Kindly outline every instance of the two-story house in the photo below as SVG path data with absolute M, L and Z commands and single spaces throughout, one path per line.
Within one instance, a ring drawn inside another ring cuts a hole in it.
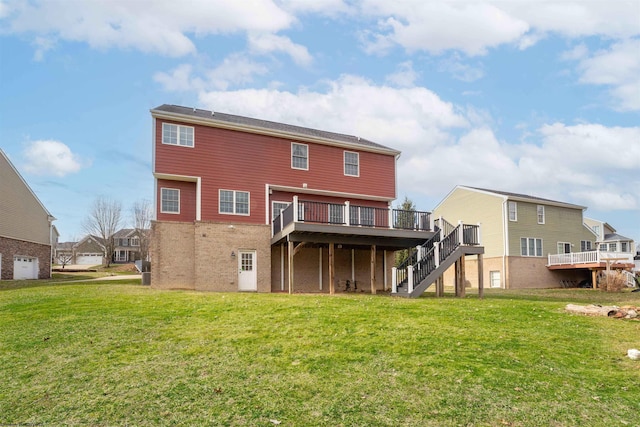
M 401 152 L 359 137 L 227 114 L 172 105 L 163 105 L 151 110 L 153 125 L 153 166 L 156 218 L 152 225 L 151 282 L 152 287 L 223 291 L 296 292 L 376 291 L 391 289 L 394 251 L 419 245 L 436 234 L 429 212 L 409 212 L 391 208 L 396 195 L 396 161 Z
M 583 213 L 586 208 L 578 205 L 515 193 L 464 186 L 456 186 L 433 211 L 436 218 L 440 215 L 473 223 L 480 223 L 482 228 L 482 241 L 485 248 L 484 265 L 484 278 L 491 288 L 541 288 L 575 286 L 581 282 L 594 280 L 597 272 L 606 268 L 606 257 L 611 254 L 595 251 L 599 243 L 598 235 L 584 222 Z M 615 268 L 628 268 L 624 260 L 618 260 L 610 264 Z
M 129 229 L 120 229 L 113 235 L 114 243 L 114 247 L 113 262 L 120 263 L 134 262 L 142 259 L 144 250 L 141 250 L 141 243 L 144 243 L 144 236 L 140 235 L 145 231 L 133 228 Z
M 19 173 L 2 150 L 0 150 L 0 279 L 35 279 L 50 278 L 54 244 L 58 233 L 52 223 L 55 219 L 44 206 Z

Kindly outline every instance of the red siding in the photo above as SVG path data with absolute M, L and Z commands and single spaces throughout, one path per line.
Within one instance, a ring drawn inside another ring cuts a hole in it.
M 307 188 L 391 198 L 395 198 L 395 156 L 349 149 L 345 151 L 359 151 L 360 177 L 344 176 L 344 148 L 301 142 L 308 146 L 309 170 L 296 170 L 291 168 L 291 143 L 296 140 L 194 125 L 194 148 L 161 144 L 163 122 L 180 123 L 156 119 L 156 141 L 155 172 L 160 173 L 202 177 L 202 220 L 247 223 L 265 223 L 265 184 L 300 187 L 307 183 Z M 222 215 L 218 213 L 218 189 L 224 189 L 250 192 L 250 216 Z M 309 200 L 318 200 L 302 194 L 300 197 Z M 176 219 L 174 215 L 165 220 Z
M 156 209 L 157 215 L 157 219 L 161 221 L 175 221 L 190 222 L 195 221 L 196 215 L 196 182 L 172 181 L 159 179 L 157 187 L 157 204 Z M 180 214 L 162 213 L 161 211 L 161 188 L 180 189 Z

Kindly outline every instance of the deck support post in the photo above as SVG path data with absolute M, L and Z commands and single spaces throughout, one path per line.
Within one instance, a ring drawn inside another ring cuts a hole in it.
M 436 281 L 436 296 L 439 297 L 443 297 L 444 295 L 444 277 L 441 275 Z
M 596 289 L 597 285 L 597 269 L 593 269 L 591 270 L 592 276 L 592 288 L 595 289 Z
M 292 294 L 294 289 L 293 276 L 294 278 L 294 242 L 290 241 L 288 243 L 288 290 L 289 294 Z
M 392 294 L 398 293 L 397 292 L 397 269 L 396 267 L 392 267 L 392 286 L 391 290 Z
M 483 281 L 483 254 L 478 254 L 477 256 L 477 260 L 478 282 L 478 294 L 480 299 L 484 298 L 483 297 L 483 292 L 484 288 Z
M 335 257 L 335 245 L 333 242 L 329 244 L 329 253 L 328 257 L 329 271 L 329 290 L 331 295 L 335 294 L 335 267 L 334 263 Z
M 371 291 L 371 295 L 376 294 L 376 246 L 372 244 L 371 249 L 371 256 L 370 271 Z
M 407 268 L 407 275 L 408 293 L 409 295 L 413 292 L 414 288 L 414 280 L 413 271 L 414 267 L 410 264 Z
M 460 297 L 463 298 L 466 296 L 466 274 L 465 257 L 466 256 L 462 255 L 459 260 L 460 266 Z

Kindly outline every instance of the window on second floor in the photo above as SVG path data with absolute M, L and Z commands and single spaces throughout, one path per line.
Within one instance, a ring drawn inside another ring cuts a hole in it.
M 621 252 L 625 253 L 628 252 L 628 242 L 621 242 Z
M 350 176 L 359 176 L 359 153 L 346 151 L 344 153 L 344 174 Z
M 590 241 L 582 240 L 581 243 L 581 252 L 591 251 L 592 249 L 592 242 Z
M 308 170 L 308 146 L 305 144 L 292 143 L 291 150 L 292 155 L 291 160 L 291 167 L 294 169 Z
M 194 128 L 189 126 L 178 125 L 167 123 L 163 123 L 162 130 L 162 144 L 177 145 L 189 147 L 194 147 Z
M 161 213 L 165 213 L 180 214 L 180 189 L 161 188 Z
M 228 190 L 219 190 L 219 212 L 223 214 L 249 215 L 249 192 Z
M 571 253 L 571 243 L 565 242 L 557 242 L 557 252 L 558 254 L 562 254 Z
M 608 245 L 605 243 L 600 243 L 599 247 L 599 251 L 604 252 L 606 252 L 608 248 Z
M 609 251 L 612 252 L 616 252 L 617 250 L 617 244 L 615 243 L 610 243 L 609 246 Z
M 542 205 L 537 205 L 537 220 L 538 224 L 545 224 L 545 207 Z
M 140 242 L 138 237 L 135 237 L 131 238 L 131 246 L 140 246 Z
M 539 257 L 543 256 L 542 255 L 542 239 L 536 238 L 521 238 L 521 256 Z
M 517 221 L 517 203 L 513 201 L 509 201 L 508 204 L 508 209 L 509 221 Z

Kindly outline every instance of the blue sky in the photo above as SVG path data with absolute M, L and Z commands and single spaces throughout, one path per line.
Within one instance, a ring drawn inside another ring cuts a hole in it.
M 398 203 L 406 195 L 422 210 L 431 210 L 457 184 L 523 193 L 587 206 L 586 216 L 608 222 L 621 234 L 640 242 L 640 1 L 411 1 L 366 0 L 126 1 L 0 1 L 0 145 L 54 217 L 63 241 L 83 236 L 82 222 L 97 195 L 121 200 L 126 225 L 133 202 L 153 198 L 150 109 L 165 103 L 198 107 L 361 136 L 403 151 L 398 166 Z

